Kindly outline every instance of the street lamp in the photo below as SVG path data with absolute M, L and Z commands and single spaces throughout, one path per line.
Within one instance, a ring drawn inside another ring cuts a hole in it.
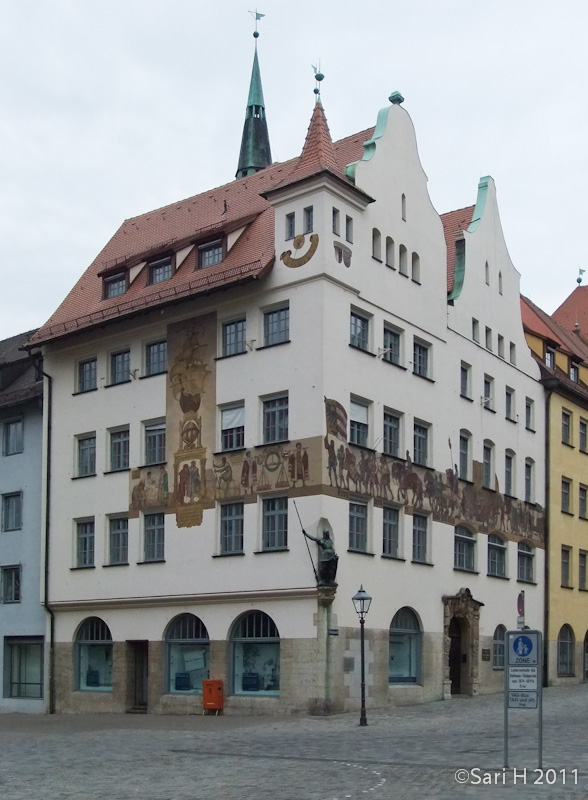
M 362 584 L 359 591 L 353 596 L 352 600 L 360 622 L 361 640 L 361 708 L 359 726 L 367 726 L 366 710 L 365 703 L 365 647 L 364 630 L 365 618 L 369 610 L 372 598 L 364 589 Z

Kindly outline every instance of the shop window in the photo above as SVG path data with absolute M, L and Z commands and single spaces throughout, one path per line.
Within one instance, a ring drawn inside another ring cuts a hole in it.
M 110 630 L 104 621 L 97 617 L 90 617 L 84 621 L 78 631 L 75 643 L 77 689 L 84 691 L 112 691 L 113 644 Z
M 189 613 L 185 613 L 174 618 L 168 625 L 165 636 L 167 679 L 167 690 L 171 693 L 202 693 L 202 681 L 209 678 L 210 655 L 209 648 L 209 637 L 206 627 L 199 618 Z
M 43 637 L 26 638 L 22 637 L 7 638 L 5 640 L 9 687 L 9 697 L 14 698 L 25 698 L 34 699 L 43 697 Z
M 233 655 L 232 673 L 233 693 L 241 695 L 278 695 L 280 686 L 280 639 L 278 630 L 272 619 L 262 611 L 255 610 L 245 613 L 234 624 L 231 636 Z
M 404 607 L 397 612 L 391 622 L 389 633 L 389 684 L 404 683 L 418 683 L 420 679 L 421 651 L 422 647 L 422 634 L 417 616 L 410 608 Z

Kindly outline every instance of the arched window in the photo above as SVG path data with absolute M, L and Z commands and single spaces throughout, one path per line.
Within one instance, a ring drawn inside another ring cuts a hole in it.
M 518 547 L 518 559 L 517 576 L 519 581 L 529 582 L 533 582 L 534 570 L 533 566 L 534 558 L 533 548 L 525 542 L 519 542 Z
M 416 252 L 412 252 L 412 274 L 411 276 L 413 281 L 420 283 L 420 258 Z
M 386 237 L 386 265 L 394 269 L 395 268 L 394 259 L 394 240 L 390 237 Z
M 399 247 L 399 272 L 403 275 L 408 276 L 407 251 L 406 247 L 402 243 Z
M 251 611 L 242 615 L 234 624 L 231 635 L 233 646 L 233 690 L 235 694 L 275 695 L 279 693 L 280 653 L 279 633 L 273 620 L 262 611 Z
M 454 568 L 470 571 L 474 571 L 475 561 L 475 539 L 474 534 L 465 527 L 458 524 L 455 529 L 454 544 Z
M 76 659 L 76 682 L 78 690 L 103 691 L 112 691 L 112 683 L 113 646 L 111 633 L 105 622 L 97 617 L 90 617 L 83 622 L 78 630 L 75 641 Z
M 192 614 L 186 613 L 174 618 L 168 625 L 165 635 L 166 657 L 166 664 L 168 691 L 172 693 L 202 692 L 202 681 L 209 678 L 209 636 L 206 628 L 200 619 Z
M 494 631 L 493 639 L 492 662 L 494 670 L 504 670 L 505 664 L 505 635 L 506 629 L 504 625 L 499 624 Z
M 568 624 L 564 624 L 559 631 L 557 646 L 558 655 L 557 662 L 557 675 L 564 677 L 574 676 L 574 662 L 575 640 L 574 634 L 572 629 Z
M 405 194 L 402 194 L 401 199 L 401 210 L 402 220 L 406 221 L 406 198 Z
M 395 615 L 390 625 L 389 638 L 389 683 L 416 683 L 420 681 L 422 634 L 417 616 L 409 607 L 403 607 Z
M 500 270 L 498 277 L 498 284 L 499 292 L 502 296 L 503 292 L 503 284 L 502 273 Z
M 381 235 L 379 230 L 373 227 L 372 234 L 372 256 L 377 259 L 381 261 Z
M 485 265 L 485 281 L 486 285 L 490 285 L 490 275 L 488 262 L 486 260 Z
M 495 534 L 488 535 L 488 575 L 499 577 L 506 577 L 506 560 L 507 546 L 501 537 Z

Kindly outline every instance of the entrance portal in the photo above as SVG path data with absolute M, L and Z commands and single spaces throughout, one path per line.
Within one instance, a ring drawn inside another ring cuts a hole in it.
M 449 676 L 451 683 L 451 695 L 461 694 L 462 647 L 462 635 L 460 622 L 457 617 L 452 617 L 449 627 L 450 646 L 449 649 Z
M 148 706 L 148 641 L 139 640 L 141 641 L 129 641 L 129 673 L 131 680 L 130 692 L 131 698 L 132 711 L 146 713 Z
M 443 693 L 444 699 L 450 699 L 452 695 L 467 694 L 476 696 L 479 692 L 479 621 L 481 602 L 474 600 L 468 588 L 461 588 L 457 595 L 443 597 L 444 609 L 444 684 Z

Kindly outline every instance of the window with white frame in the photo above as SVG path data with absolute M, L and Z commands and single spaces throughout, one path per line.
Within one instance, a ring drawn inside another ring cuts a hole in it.
M 562 478 L 561 483 L 561 511 L 565 513 L 571 513 L 572 501 L 571 502 L 572 483 L 570 479 L 566 478 Z
M 246 351 L 246 318 L 234 320 L 223 323 L 222 330 L 222 353 L 223 357 L 235 355 Z
M 411 258 L 411 276 L 412 280 L 416 283 L 420 283 L 421 274 L 420 271 L 420 259 L 419 255 L 415 252 L 413 252 Z
M 579 516 L 582 520 L 587 518 L 588 504 L 587 506 L 588 488 L 584 485 L 580 484 L 579 489 Z
M 16 419 L 5 422 L 3 428 L 3 451 L 5 456 L 17 454 L 23 452 L 24 437 L 23 436 L 23 419 Z
M 390 411 L 384 411 L 383 420 L 383 442 L 382 449 L 385 454 L 398 457 L 400 452 L 400 416 Z
M 165 419 L 144 424 L 145 442 L 145 465 L 152 465 L 164 463 L 166 459 L 166 426 Z
M 558 677 L 573 677 L 575 669 L 575 637 L 572 629 L 568 624 L 564 624 L 560 630 L 558 635 L 557 646 L 557 673 Z
M 383 554 L 389 556 L 397 558 L 400 556 L 400 514 L 398 508 L 385 506 L 383 509 Z
M 407 249 L 404 244 L 399 244 L 399 273 L 404 276 L 408 277 L 408 254 Z
M 249 695 L 249 694 L 274 696 L 279 694 L 280 682 L 280 639 L 278 630 L 272 619 L 262 611 L 250 611 L 242 615 L 235 623 L 231 632 L 232 652 L 232 676 L 233 692 L 238 695 Z
M 126 271 L 108 277 L 104 277 L 104 299 L 110 299 L 121 295 L 125 293 L 127 288 L 127 274 Z
M 486 439 L 483 444 L 483 488 L 494 489 L 494 446 L 492 442 Z
M 350 216 L 346 216 L 345 237 L 347 242 L 353 243 L 353 220 Z
M 484 375 L 483 390 L 483 404 L 485 409 L 492 410 L 494 409 L 494 379 L 488 375 Z
M 87 691 L 112 691 L 112 685 L 113 645 L 111 633 L 104 621 L 97 617 L 90 617 L 85 620 L 78 630 L 75 643 L 76 655 L 76 686 L 78 690 Z
M 22 492 L 2 494 L 2 531 L 8 531 L 17 530 L 22 528 Z
M 94 520 L 84 520 L 76 522 L 76 567 L 89 567 L 94 566 L 95 535 Z
M 289 305 L 284 307 L 272 309 L 264 312 L 264 346 L 271 346 L 289 341 Z
M 154 343 L 147 344 L 145 352 L 146 362 L 146 375 L 149 376 L 164 373 L 167 369 L 167 340 L 162 340 Z
M 109 518 L 109 563 L 112 565 L 128 563 L 128 519 L 125 515 L 120 517 L 113 517 Z
M 525 403 L 525 425 L 527 430 L 534 430 L 534 401 L 527 397 Z
M 413 460 L 415 464 L 427 466 L 429 462 L 429 426 L 423 422 L 414 421 L 413 437 L 414 445 Z
M 149 270 L 149 279 L 151 284 L 155 284 L 169 280 L 173 274 L 173 263 L 172 256 L 165 256 L 160 258 L 150 261 L 148 266 Z
M 459 525 L 455 527 L 454 540 L 454 568 L 469 571 L 474 571 L 475 565 L 475 539 L 474 534 L 465 527 Z
M 472 338 L 474 341 L 479 343 L 479 322 L 476 318 L 472 318 Z
M 304 208 L 303 215 L 303 226 L 304 224 L 303 233 L 306 234 L 311 233 L 314 228 L 314 219 L 313 206 L 308 206 L 310 207 Z
M 504 359 L 505 355 L 505 351 L 504 338 L 502 335 L 498 334 L 497 339 L 497 349 L 498 355 L 499 357 Z
M 388 326 L 384 326 L 383 343 L 384 352 L 383 355 L 383 359 L 388 362 L 397 365 L 401 365 L 401 332 Z
M 587 420 L 580 418 L 579 423 L 579 447 L 581 452 L 587 452 L 588 445 L 587 426 Z
M 210 657 L 210 647 L 208 631 L 200 619 L 191 613 L 184 613 L 174 618 L 169 624 L 165 633 L 167 689 L 170 693 L 202 693 L 202 681 L 209 679 Z
M 562 546 L 561 551 L 561 587 L 571 587 L 571 549 L 566 546 Z
M 515 495 L 515 462 L 516 464 L 515 453 L 511 450 L 507 450 L 505 453 L 505 473 L 504 492 L 506 495 L 513 496 Z
M 578 585 L 579 590 L 584 591 L 587 589 L 587 568 L 587 552 L 580 550 L 579 554 Z
M 296 213 L 292 212 L 285 215 L 285 239 L 287 240 L 295 238 L 295 214 Z
M 217 240 L 198 247 L 199 256 L 199 268 L 204 269 L 218 264 L 223 261 L 223 240 Z
M 129 468 L 129 456 L 130 434 L 128 426 L 110 431 L 110 470 L 115 471 L 124 470 Z
M 77 391 L 81 393 L 93 390 L 97 388 L 97 357 L 92 357 L 94 358 L 86 359 L 78 364 L 77 381 Z
M 525 502 L 532 503 L 534 502 L 534 461 L 528 457 L 525 461 Z
M 570 380 L 578 384 L 579 378 L 579 363 L 572 361 L 570 361 L 569 374 Z
M 492 660 L 492 665 L 494 670 L 504 670 L 505 666 L 505 639 L 506 629 L 504 625 L 498 625 L 495 630 L 493 637 Z
M 164 545 L 165 539 L 164 514 L 160 512 L 154 513 L 144 514 L 144 562 L 160 561 L 164 560 Z
M 566 410 L 562 410 L 562 443 L 568 444 L 572 444 L 572 414 Z
M 493 347 L 492 346 L 492 329 L 486 326 L 485 331 L 485 344 L 487 349 L 491 351 L 492 351 Z
M 459 478 L 463 480 L 470 480 L 470 458 L 471 434 L 465 430 L 460 430 L 459 449 Z
M 381 236 L 380 231 L 376 228 L 372 228 L 372 257 L 380 261 L 381 261 Z
M 26 699 L 39 698 L 43 697 L 43 637 L 5 637 L 6 649 L 6 659 L 5 664 L 9 665 L 9 697 L 14 698 L 21 698 Z
M 94 433 L 77 436 L 77 477 L 83 477 L 90 476 L 96 474 L 96 435 Z
M 367 529 L 368 509 L 366 503 L 350 502 L 349 507 L 349 549 L 354 551 L 367 552 Z
M 429 377 L 430 369 L 430 346 L 422 342 L 415 340 L 413 347 L 413 370 L 414 374 L 423 377 Z
M 244 507 L 243 502 L 236 502 L 232 503 L 223 503 L 220 507 L 220 552 L 223 554 L 243 552 Z
M 547 367 L 553 369 L 555 366 L 555 352 L 551 347 L 546 347 L 545 354 L 545 363 Z
M 115 353 L 112 353 L 110 357 L 110 381 L 111 385 L 124 383 L 130 381 L 130 350 L 126 349 Z
M 387 236 L 386 239 L 386 266 L 395 269 L 395 260 L 394 241 L 391 237 Z
M 9 565 L 0 567 L 1 598 L 3 603 L 8 604 L 21 602 L 21 565 Z
M 241 402 L 221 409 L 221 449 L 224 451 L 240 449 L 244 447 L 244 403 Z
M 369 348 L 369 318 L 351 310 L 350 317 L 350 344 L 354 347 L 367 351 Z
M 496 534 L 488 534 L 488 575 L 496 577 L 506 577 L 506 566 L 507 546 L 503 539 Z
M 338 208 L 332 207 L 332 233 L 338 236 L 340 235 L 340 213 Z
M 423 563 L 428 563 L 428 516 L 416 513 L 413 516 L 413 534 L 412 561 Z
M 518 546 L 517 561 L 517 580 L 524 582 L 533 582 L 534 578 L 534 552 L 532 547 L 525 542 L 519 542 Z
M 506 387 L 505 392 L 505 415 L 507 419 L 511 421 L 515 421 L 515 391 L 509 387 Z
M 277 442 L 288 440 L 288 395 L 284 395 L 263 400 L 263 444 Z
M 350 402 L 350 430 L 349 443 L 367 447 L 368 442 L 369 422 L 369 407 L 367 403 L 352 399 Z
M 397 612 L 391 622 L 389 634 L 389 683 L 416 683 L 420 682 L 421 665 L 422 633 L 417 616 L 410 608 L 404 607 Z
M 460 396 L 469 399 L 471 398 L 471 366 L 462 360 L 460 368 Z
M 288 497 L 263 498 L 262 515 L 263 513 L 262 526 L 262 550 L 275 550 L 287 548 L 288 543 L 287 539 L 288 527 Z

